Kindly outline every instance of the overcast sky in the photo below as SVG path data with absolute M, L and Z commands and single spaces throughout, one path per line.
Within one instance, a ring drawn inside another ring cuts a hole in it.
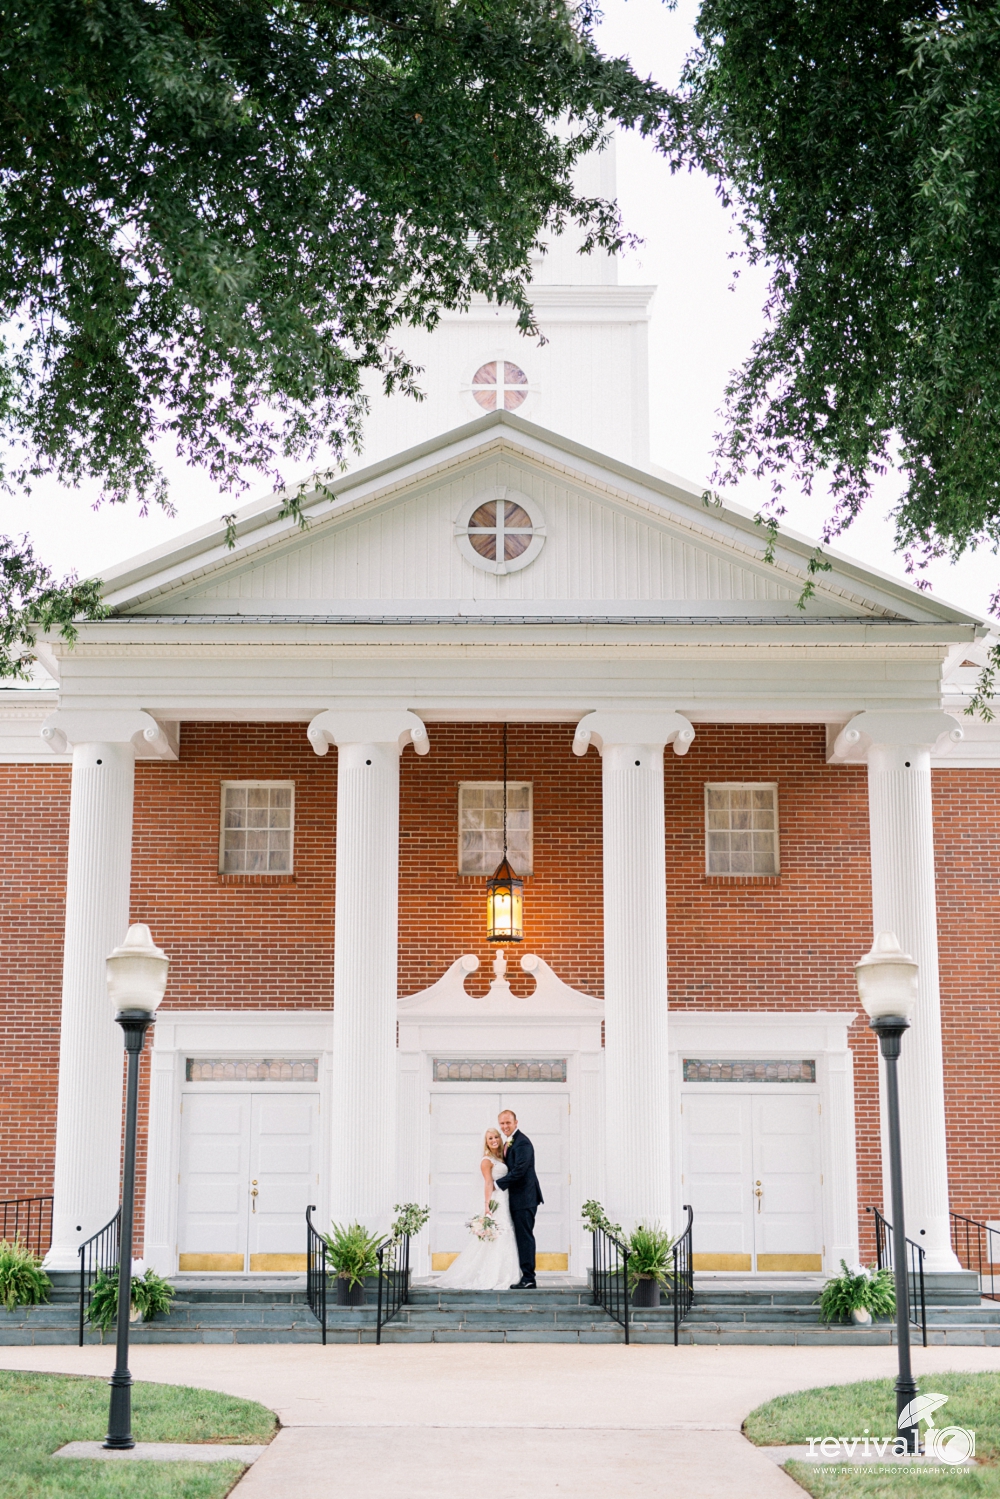
M 651 445 L 653 461 L 701 483 L 709 473 L 717 417 L 728 372 L 742 362 L 761 327 L 766 277 L 745 269 L 734 282 L 738 238 L 706 178 L 671 174 L 661 157 L 635 137 L 621 136 L 617 149 L 619 198 L 627 227 L 644 239 L 640 249 L 623 260 L 620 279 L 658 285 L 650 332 L 651 372 Z M 3 531 L 33 536 L 39 555 L 60 573 L 74 569 L 85 575 L 164 541 L 256 497 L 256 490 L 237 498 L 219 494 L 205 476 L 166 456 L 176 519 L 154 514 L 144 518 L 118 507 L 92 510 L 93 491 L 66 492 L 51 484 L 39 485 L 28 499 L 6 498 Z M 673 12 L 657 0 L 606 0 L 601 40 L 604 51 L 628 55 L 637 70 L 673 83 L 693 39 L 694 0 L 682 0 Z M 894 553 L 889 515 L 902 484 L 892 475 L 881 485 L 878 499 L 839 543 L 839 549 L 887 572 L 904 577 L 903 559 Z M 938 562 L 926 572 L 936 595 L 983 614 L 1000 579 L 1000 559 L 984 551 L 952 567 Z M 787 497 L 789 526 L 816 535 L 826 512 L 824 497 L 800 498 Z M 755 508 L 763 492 L 749 482 L 729 496 Z

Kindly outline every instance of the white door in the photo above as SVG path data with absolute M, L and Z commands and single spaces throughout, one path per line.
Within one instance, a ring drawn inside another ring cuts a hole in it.
M 182 1100 L 181 1157 L 178 1223 L 178 1269 L 185 1271 L 242 1273 L 246 1271 L 305 1270 L 305 1210 L 320 1183 L 319 1094 L 264 1096 L 256 1093 L 186 1093 Z
M 305 1211 L 310 1202 L 316 1202 L 320 1168 L 319 1147 L 319 1096 L 309 1095 L 254 1095 L 251 1119 L 250 1169 L 251 1183 L 248 1245 L 249 1271 L 305 1271 Z
M 536 1217 L 537 1269 L 542 1270 L 567 1270 L 569 1260 L 568 1186 L 570 1173 L 568 1095 L 551 1093 L 512 1094 L 488 1092 L 438 1092 L 431 1094 L 430 1233 L 431 1270 L 444 1270 L 468 1241 L 467 1222 L 481 1204 L 481 1179 L 479 1168 L 485 1131 L 494 1126 L 502 1108 L 512 1108 L 534 1146 L 536 1170 L 545 1200 Z
M 754 1210 L 754 1233 L 757 1271 L 822 1270 L 821 1190 L 818 1100 L 814 1097 L 770 1096 L 753 1098 Z
M 753 1263 L 752 1169 L 751 1098 L 745 1095 L 722 1097 L 686 1094 L 683 1099 L 683 1199 L 691 1205 L 694 1215 L 695 1269 L 710 1270 L 751 1271 Z
M 683 1194 L 694 1210 L 694 1268 L 700 1270 L 778 1272 L 822 1270 L 823 1247 L 819 1131 L 819 1101 L 815 1094 L 804 1096 L 753 1094 L 748 1090 L 737 1095 L 684 1093 L 682 1118 Z

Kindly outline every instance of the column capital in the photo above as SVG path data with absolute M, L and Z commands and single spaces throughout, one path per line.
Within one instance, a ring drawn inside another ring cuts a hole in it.
M 395 744 L 400 754 L 407 743 L 412 743 L 417 755 L 426 755 L 431 747 L 426 727 L 417 715 L 405 709 L 384 708 L 365 710 L 335 708 L 325 710 L 313 718 L 307 729 L 307 735 L 315 753 L 320 756 L 326 755 L 331 744 L 340 747 L 350 743 L 373 744 Z
M 942 711 L 865 711 L 855 716 L 836 737 L 831 763 L 858 763 L 866 761 L 870 750 L 876 746 L 925 748 L 933 752 L 942 740 L 958 742 L 964 738 L 964 731 L 955 717 Z
M 680 757 L 686 754 L 695 737 L 695 731 L 689 720 L 679 713 L 667 711 L 642 712 L 610 710 L 598 710 L 585 715 L 577 725 L 573 743 L 573 752 L 579 756 L 585 755 L 592 743 L 602 756 L 606 748 L 616 745 L 639 745 L 663 749 L 668 743 L 673 745 L 674 753 Z
M 46 719 L 40 731 L 42 739 L 55 754 L 63 754 L 76 745 L 87 743 L 108 743 L 131 744 L 140 759 L 178 760 L 179 725 L 172 723 L 161 724 L 150 714 L 141 710 L 124 710 L 92 711 L 61 708 Z

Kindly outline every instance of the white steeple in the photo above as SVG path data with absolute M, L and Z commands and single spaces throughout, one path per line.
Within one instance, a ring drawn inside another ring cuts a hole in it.
M 466 423 L 500 405 L 532 422 L 642 468 L 649 465 L 647 324 L 654 287 L 618 285 L 616 258 L 598 251 L 586 257 L 577 253 L 581 236 L 571 231 L 549 240 L 546 254 L 538 257 L 532 284 L 532 299 L 546 344 L 518 333 L 515 313 L 478 296 L 467 313 L 445 313 L 433 334 L 419 329 L 404 330 L 398 341 L 424 372 L 418 381 L 427 398 L 419 403 L 406 396 L 384 397 L 374 381 L 368 384 L 371 408 L 365 427 L 365 449 L 355 466 L 371 464 Z M 603 153 L 585 158 L 576 172 L 580 192 L 612 199 L 616 190 L 613 140 Z

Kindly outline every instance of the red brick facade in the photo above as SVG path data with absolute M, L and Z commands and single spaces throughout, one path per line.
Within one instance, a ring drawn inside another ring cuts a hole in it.
M 703 726 L 685 759 L 666 754 L 666 827 L 671 1006 L 687 1009 L 858 1009 L 850 967 L 871 936 L 865 772 L 861 768 L 827 766 L 821 726 Z M 137 767 L 131 919 L 147 922 L 173 962 L 166 1006 L 173 1009 L 326 1008 L 332 1003 L 337 752 L 316 758 L 300 724 L 185 724 L 179 763 L 141 762 Z M 54 1137 L 62 921 L 70 772 L 63 766 L 0 766 L 5 805 L 2 898 L 0 1065 L 0 1197 L 50 1191 Z M 1000 1046 L 1000 1019 L 993 990 L 998 941 L 994 928 L 1000 870 L 1000 772 L 947 770 L 934 774 L 945 1058 L 952 1206 L 979 1217 L 1000 1218 L 1000 1147 L 995 1128 L 999 1089 L 988 1061 Z M 420 760 L 408 749 L 401 762 L 400 992 L 410 993 L 434 981 L 460 952 L 477 951 L 484 963 L 468 988 L 482 993 L 489 979 L 482 882 L 457 876 L 457 782 L 500 778 L 501 727 L 487 724 L 430 724 L 432 754 Z M 526 948 L 543 956 L 568 984 L 601 995 L 601 765 L 596 752 L 575 758 L 569 724 L 511 724 L 508 775 L 534 784 L 535 870 L 526 885 Z M 218 876 L 219 787 L 224 779 L 292 779 L 296 787 L 295 870 L 291 877 L 227 878 Z M 779 783 L 781 876 L 750 880 L 708 878 L 704 869 L 704 783 L 711 780 Z M 854 1024 L 860 1204 L 881 1201 L 875 1047 L 866 1026 Z M 522 993 L 532 986 L 515 966 L 509 977 Z

